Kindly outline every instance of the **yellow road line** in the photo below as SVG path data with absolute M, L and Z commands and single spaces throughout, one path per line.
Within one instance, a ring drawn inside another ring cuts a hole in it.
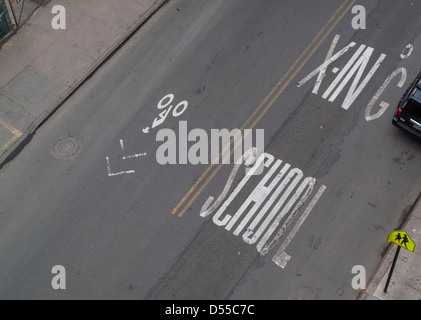
M 356 0 L 345 0 L 319 32 L 312 41 L 289 69 L 254 111 L 240 129 L 241 131 L 244 130 L 272 96 L 279 89 L 277 93 L 248 128 L 250 129 L 254 128 L 263 116 L 268 112 L 271 107 L 291 82 L 326 39 L 336 26 L 350 9 L 355 4 Z M 200 194 L 222 167 L 223 163 L 221 161 L 220 163 L 183 209 L 177 216 L 182 217 L 187 210 L 194 202 Z M 176 214 L 178 210 L 210 172 L 214 168 L 215 164 L 211 164 L 172 211 L 172 214 Z M 226 146 L 220 154 L 220 158 L 224 150 L 231 146 Z M 304 58 L 303 62 L 296 68 L 296 67 L 303 58 Z M 231 155 L 235 149 L 235 148 L 231 150 Z M 338 18 L 335 17 L 341 12 Z M 342 11 L 345 6 L 346 8 L 342 13 Z M 231 145 L 232 143 L 234 139 L 231 139 Z M 289 75 L 293 72 L 291 76 Z
M 15 128 L 10 125 L 0 118 L 0 126 L 4 127 L 6 129 L 12 133 L 16 138 L 20 138 L 18 137 L 22 136 L 22 132 L 21 132 Z
M 308 61 L 311 58 L 321 45 L 331 33 L 336 26 L 342 19 L 349 10 L 355 4 L 356 0 L 352 0 L 348 7 L 346 9 L 338 18 L 316 45 L 309 54 L 295 71 L 288 80 L 282 87 L 279 91 L 273 98 L 271 101 L 262 112 L 255 120 L 250 127 L 252 129 L 260 120 L 267 112 L 273 104 L 279 97 L 290 83 L 295 77 L 302 69 Z M 299 60 L 297 59 L 296 63 Z
M 22 132 L 18 130 L 0 118 L 0 126 L 1 126 L 8 130 L 13 136 L 7 143 L 0 147 L 0 152 L 2 152 L 6 150 L 9 146 L 19 138 L 22 136 Z

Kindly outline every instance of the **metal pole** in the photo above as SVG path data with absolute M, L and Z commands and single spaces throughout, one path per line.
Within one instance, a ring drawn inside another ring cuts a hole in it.
M 17 28 L 17 22 L 16 17 L 12 4 L 11 5 L 10 0 L 7 0 L 8 5 L 8 9 L 9 7 L 12 14 L 13 22 L 14 27 L 13 28 L 15 31 Z
M 386 284 L 384 289 L 384 293 L 387 293 L 387 291 L 392 275 L 398 258 L 400 251 L 401 247 L 399 245 L 396 251 L 394 259 L 390 270 Z
M 25 0 L 23 0 L 20 13 L 19 17 L 18 26 L 19 28 L 20 26 L 20 25 L 23 9 L 25 4 Z

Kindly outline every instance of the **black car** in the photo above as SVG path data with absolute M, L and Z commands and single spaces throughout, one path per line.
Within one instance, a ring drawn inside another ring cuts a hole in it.
M 393 118 L 392 123 L 396 126 L 420 138 L 421 138 L 421 72 L 416 79 L 407 90 L 400 101 L 395 114 Z

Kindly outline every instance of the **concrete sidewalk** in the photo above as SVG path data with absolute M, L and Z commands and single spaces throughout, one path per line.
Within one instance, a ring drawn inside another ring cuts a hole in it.
M 53 0 L 44 7 L 39 8 L 25 25 L 0 48 L 0 167 L 27 136 L 31 134 L 44 119 L 49 115 L 93 72 L 145 21 L 168 0 L 121 0 L 117 1 L 107 0 Z M 50 24 L 53 18 L 52 7 L 58 4 L 66 8 L 66 30 L 54 30 Z
M 368 285 L 366 290 L 358 297 L 362 300 L 421 300 L 421 199 L 415 206 L 408 219 L 401 229 L 407 232 L 417 246 L 413 252 L 401 249 L 387 292 L 388 293 L 384 293 L 385 286 L 390 269 L 393 260 L 398 246 L 392 243 L 387 252 Z

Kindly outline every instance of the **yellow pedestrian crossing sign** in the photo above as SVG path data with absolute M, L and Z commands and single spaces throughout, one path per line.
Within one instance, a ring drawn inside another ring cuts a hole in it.
M 397 244 L 399 246 L 408 250 L 412 252 L 414 252 L 416 245 L 405 231 L 393 231 L 388 237 L 388 243 L 393 242 Z

